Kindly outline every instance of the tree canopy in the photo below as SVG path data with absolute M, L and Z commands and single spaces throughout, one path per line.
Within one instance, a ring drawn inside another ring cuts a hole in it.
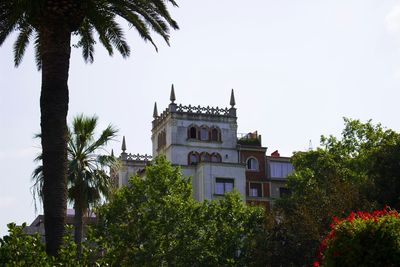
M 269 243 L 271 253 L 270 258 L 272 263 L 287 265 L 311 265 L 316 256 L 316 250 L 323 237 L 327 232 L 334 216 L 341 218 L 353 211 L 363 210 L 368 211 L 388 205 L 398 209 L 400 192 L 400 134 L 384 128 L 379 124 L 374 125 L 371 121 L 364 123 L 358 120 L 345 119 L 345 126 L 340 139 L 333 136 L 321 136 L 321 147 L 311 151 L 294 153 L 292 160 L 295 171 L 288 176 L 288 188 L 292 191 L 290 195 L 276 202 L 274 213 L 275 218 L 271 219 L 270 230 L 273 234 Z
M 95 231 L 96 241 L 105 254 L 105 261 L 112 265 L 139 266 L 255 266 L 257 246 L 255 237 L 263 233 L 263 212 L 260 208 L 248 207 L 237 192 L 227 194 L 219 200 L 200 202 L 195 201 L 192 197 L 191 179 L 182 175 L 179 168 L 171 166 L 164 157 L 157 157 L 152 165 L 147 167 L 145 177 L 133 177 L 129 180 L 129 184 L 119 190 L 111 197 L 110 202 L 98 210 L 99 225 Z

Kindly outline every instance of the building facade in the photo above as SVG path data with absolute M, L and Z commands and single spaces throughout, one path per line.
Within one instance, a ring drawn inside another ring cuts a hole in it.
M 262 146 L 261 136 L 256 132 L 238 135 L 237 130 L 237 111 L 235 107 L 235 99 L 233 89 L 230 98 L 230 107 L 225 108 L 196 106 L 176 104 L 175 91 L 172 85 L 170 97 L 170 104 L 160 114 L 155 103 L 153 115 L 151 141 L 152 139 L 152 156 L 164 155 L 173 165 L 180 166 L 183 174 L 192 177 L 193 197 L 199 201 L 218 198 L 225 193 L 236 189 L 247 203 L 254 205 L 261 205 L 268 209 L 270 208 L 271 194 L 271 180 L 268 174 L 270 174 L 266 154 L 267 148 Z M 134 155 L 126 153 L 125 137 L 122 144 L 122 152 L 120 156 L 122 166 L 116 178 L 119 186 L 126 184 L 129 176 L 142 172 L 152 157 L 147 155 Z

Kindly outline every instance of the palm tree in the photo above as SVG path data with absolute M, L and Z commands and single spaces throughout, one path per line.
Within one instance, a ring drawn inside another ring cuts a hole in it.
M 14 59 L 16 67 L 20 64 L 29 41 L 33 39 L 35 47 L 37 67 L 42 70 L 42 79 L 40 103 L 41 117 L 41 138 L 43 153 L 43 200 L 46 237 L 46 250 L 49 255 L 55 255 L 61 245 L 66 215 L 67 193 L 67 124 L 66 120 L 69 100 L 68 85 L 69 62 L 71 51 L 71 34 L 78 35 L 80 39 L 75 46 L 82 48 L 82 54 L 85 61 L 91 63 L 94 59 L 94 31 L 98 34 L 99 40 L 111 56 L 115 48 L 124 58 L 130 55 L 130 49 L 125 40 L 123 31 L 117 22 L 118 18 L 126 20 L 131 27 L 135 28 L 141 37 L 155 46 L 150 34 L 151 30 L 160 35 L 168 44 L 170 28 L 178 29 L 178 25 L 170 16 L 167 5 L 178 6 L 174 0 L 67 0 L 60 1 L 53 0 L 0 0 L 0 46 L 13 31 L 19 32 L 18 36 L 14 45 Z
M 75 240 L 79 254 L 80 256 L 84 214 L 88 214 L 92 207 L 100 203 L 100 201 L 108 196 L 113 186 L 112 181 L 105 168 L 111 167 L 115 164 L 115 160 L 114 156 L 100 155 L 96 154 L 99 150 L 103 150 L 105 145 L 116 136 L 117 130 L 111 125 L 106 128 L 97 139 L 94 136 L 94 132 L 97 125 L 98 118 L 96 116 L 92 117 L 87 117 L 80 115 L 73 119 L 72 127 L 69 129 L 68 148 L 68 199 L 74 206 L 75 213 L 74 218 Z M 43 196 L 43 169 L 41 165 L 34 170 L 32 177 L 34 184 L 33 189 L 34 197 L 38 196 L 41 200 Z M 41 161 L 41 154 L 36 159 Z

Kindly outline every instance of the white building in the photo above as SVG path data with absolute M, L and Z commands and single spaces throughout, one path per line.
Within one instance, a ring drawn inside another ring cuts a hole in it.
M 152 126 L 152 152 L 153 156 L 164 155 L 173 165 L 180 166 L 184 175 L 192 177 L 194 198 L 200 201 L 207 199 L 215 199 L 234 188 L 242 194 L 244 200 L 251 205 L 260 205 L 269 209 L 273 200 L 288 193 L 286 186 L 286 176 L 293 168 L 289 157 L 280 157 L 278 151 L 273 152 L 270 156 L 266 156 L 267 148 L 262 146 L 261 137 L 256 131 L 244 134 L 237 134 L 237 117 L 233 89 L 231 93 L 230 108 L 206 107 L 176 104 L 174 88 L 172 85 L 170 97 L 170 103 L 166 109 L 159 114 L 156 103 L 154 107 Z M 153 157 L 148 155 L 126 154 L 125 137 L 122 143 L 122 152 L 120 156 L 122 167 L 115 178 L 119 186 L 127 184 L 129 176 L 140 173 Z
M 234 94 L 232 89 L 230 102 L 231 108 L 206 107 L 176 104 L 175 93 L 172 85 L 169 106 L 159 115 L 155 103 L 152 126 L 152 148 L 153 156 L 164 155 L 174 165 L 179 165 L 184 175 L 192 177 L 193 191 L 194 198 L 200 201 L 207 199 L 213 199 L 234 188 L 245 197 L 246 193 L 246 164 L 241 162 L 237 146 L 237 121 Z M 127 154 L 125 140 L 123 142 L 121 158 L 123 166 L 118 175 L 118 182 L 120 186 L 126 184 L 129 176 L 140 171 L 151 157 L 146 155 L 142 156 Z

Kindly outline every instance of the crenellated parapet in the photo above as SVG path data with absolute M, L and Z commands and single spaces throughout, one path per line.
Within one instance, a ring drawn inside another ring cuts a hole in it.
M 122 144 L 121 148 L 122 152 L 120 156 L 119 155 L 119 159 L 127 162 L 128 161 L 141 161 L 145 162 L 153 160 L 151 155 L 143 154 L 136 154 L 126 153 L 126 145 L 125 136 L 123 136 Z
M 151 155 L 143 154 L 145 155 L 139 154 L 133 154 L 129 153 L 128 155 L 127 153 L 127 157 L 126 160 L 129 161 L 150 161 L 152 160 L 152 156 Z
M 156 102 L 154 107 L 153 118 L 154 119 L 152 123 L 153 129 L 159 125 L 171 114 L 177 114 L 188 115 L 192 114 L 210 116 L 218 116 L 230 118 L 236 118 L 236 113 L 234 93 L 232 88 L 230 102 L 231 107 L 229 108 L 212 107 L 208 106 L 206 107 L 191 105 L 176 104 L 175 102 L 176 98 L 175 97 L 174 86 L 172 85 L 171 89 L 170 100 L 171 102 L 168 107 L 162 113 L 158 114 Z
M 230 113 L 230 109 L 226 108 L 212 107 L 206 106 L 208 107 L 194 106 L 190 105 L 186 106 L 187 105 L 178 104 L 177 107 L 176 112 L 189 113 L 203 114 L 208 115 L 213 115 L 228 116 L 232 115 Z

